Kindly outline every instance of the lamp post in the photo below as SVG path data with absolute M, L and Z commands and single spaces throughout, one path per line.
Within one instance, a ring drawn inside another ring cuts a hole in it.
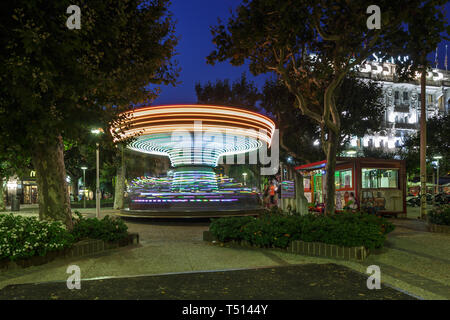
M 86 191 L 85 174 L 85 170 L 88 168 L 84 166 L 80 168 L 83 170 L 83 202 L 84 202 L 83 204 L 83 208 L 86 208 Z
M 99 144 L 97 141 L 96 146 L 96 217 L 99 218 L 100 212 L 100 198 L 101 194 L 100 190 L 99 173 Z M 91 133 L 98 135 L 103 132 L 102 129 L 93 129 L 95 130 L 91 130 Z
M 433 158 L 437 160 L 437 184 L 436 182 L 437 186 L 437 193 L 439 193 L 439 160 L 442 159 L 442 156 L 434 156 Z
M 246 186 L 246 179 L 247 173 L 245 172 L 243 173 L 242 174 L 244 178 L 244 186 Z

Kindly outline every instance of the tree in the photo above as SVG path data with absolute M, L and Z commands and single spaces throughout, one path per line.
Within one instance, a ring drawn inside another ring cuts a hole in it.
M 15 147 L 20 154 L 30 156 L 37 175 L 39 194 L 39 219 L 61 220 L 71 229 L 72 223 L 69 198 L 67 193 L 63 140 L 74 141 L 89 134 L 91 128 L 103 128 L 105 133 L 109 134 L 108 128 L 120 112 L 133 105 L 150 101 L 157 95 L 157 91 L 149 89 L 149 84 L 174 83 L 178 71 L 170 61 L 176 41 L 173 34 L 173 23 L 167 11 L 167 0 L 146 1 L 136 0 L 115 1 L 103 0 L 81 1 L 81 29 L 69 30 L 66 26 L 67 15 L 66 10 L 71 5 L 70 1 L 20 0 L 0 3 L 0 42 L 3 49 L 0 54 L 0 123 L 1 131 L 0 144 Z
M 339 0 L 333 1 L 296 1 L 254 0 L 245 2 L 238 7 L 226 25 L 220 24 L 212 28 L 213 39 L 216 49 L 207 58 L 209 63 L 228 60 L 234 65 L 242 65 L 247 58 L 250 62 L 250 70 L 255 74 L 267 72 L 275 72 L 284 84 L 295 97 L 296 107 L 300 109 L 302 114 L 312 119 L 320 125 L 322 148 L 327 157 L 326 176 L 326 213 L 333 213 L 335 205 L 335 190 L 334 175 L 342 120 L 336 104 L 336 94 L 345 78 L 353 73 L 362 62 L 374 52 L 391 52 L 393 36 L 401 27 L 412 9 L 420 6 L 421 1 L 378 1 L 378 6 L 384 9 L 380 18 L 381 29 L 368 29 L 367 24 L 367 2 Z
M 197 98 L 197 104 L 214 104 L 226 106 L 235 106 L 247 108 L 253 110 L 257 110 L 256 104 L 260 99 L 260 95 L 254 83 L 248 81 L 245 73 L 243 73 L 239 79 L 230 84 L 228 79 L 218 80 L 214 83 L 208 81 L 204 86 L 200 83 L 196 83 L 195 87 Z
M 431 168 L 430 164 L 435 161 L 434 156 L 442 156 L 439 162 L 440 168 L 440 172 L 444 173 L 450 171 L 450 141 L 448 137 L 450 136 L 450 115 L 448 114 L 443 116 L 439 116 L 428 119 L 427 124 L 427 131 L 431 134 L 428 134 L 426 143 L 427 147 L 427 172 Z M 420 174 L 420 132 L 406 137 L 402 148 L 397 151 L 398 156 L 406 161 L 406 164 L 408 175 L 413 176 Z
M 275 115 L 277 122 L 277 127 L 280 131 L 280 146 L 300 162 L 307 163 L 322 160 L 325 156 L 322 149 L 313 141 L 320 141 L 320 125 L 308 117 L 302 115 L 301 110 L 295 108 L 295 96 L 285 87 L 281 81 L 266 81 L 263 91 L 261 107 L 267 112 Z M 375 82 L 363 80 L 351 77 L 346 77 L 336 94 L 336 107 L 341 116 L 341 129 L 338 143 L 337 152 L 343 151 L 352 137 L 362 137 L 370 131 L 379 129 L 386 106 L 381 100 L 383 96 L 381 86 Z
M 274 117 L 279 134 L 279 142 L 282 150 L 286 152 L 286 156 L 292 156 L 297 162 L 306 163 L 322 160 L 324 156 L 323 151 L 313 142 L 320 140 L 320 128 L 317 123 L 307 117 L 302 115 L 300 110 L 295 107 L 295 97 L 281 81 L 277 80 L 267 80 L 264 85 L 262 92 L 261 108 Z
M 399 65 L 397 72 L 401 79 L 410 80 L 420 74 L 421 96 L 420 137 L 420 168 L 421 190 L 426 190 L 426 184 L 427 176 L 426 171 L 427 144 L 426 95 L 426 76 L 431 64 L 427 57 L 428 54 L 434 50 L 442 39 L 449 39 L 450 27 L 442 9 L 437 6 L 443 6 L 448 1 L 424 1 L 416 8 L 412 9 L 406 23 L 407 27 L 403 28 L 396 36 L 395 43 L 399 52 L 409 52 L 411 58 L 406 63 Z M 421 192 L 421 217 L 425 219 L 426 213 L 426 192 Z
M 234 81 L 231 85 L 229 79 L 218 80 L 214 83 L 209 81 L 205 84 L 197 83 L 195 87 L 198 104 L 209 104 L 227 106 L 234 106 L 258 112 L 259 110 L 257 104 L 262 97 L 254 83 L 248 80 L 244 72 L 239 79 Z M 234 166 L 230 167 L 229 176 L 242 181 L 242 173 L 244 172 L 248 173 L 247 180 L 248 183 L 254 183 L 260 180 L 259 170 L 255 165 L 249 164 L 243 164 L 245 165 Z

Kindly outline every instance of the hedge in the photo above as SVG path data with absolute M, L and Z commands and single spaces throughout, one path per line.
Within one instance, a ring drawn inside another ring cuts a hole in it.
M 248 217 L 226 217 L 213 220 L 210 226 L 210 231 L 218 240 L 223 242 L 233 240 L 245 240 L 254 245 L 265 247 L 273 247 L 286 248 L 292 240 L 299 240 L 307 242 L 319 242 L 347 247 L 363 246 L 369 249 L 382 248 L 386 239 L 386 234 L 394 230 L 395 226 L 384 218 L 366 214 L 347 212 L 330 216 L 303 215 L 285 216 L 277 214 L 273 215 L 265 215 L 258 218 Z
M 450 205 L 443 205 L 431 210 L 428 214 L 428 221 L 433 224 L 441 225 L 445 225 L 449 226 L 450 224 Z

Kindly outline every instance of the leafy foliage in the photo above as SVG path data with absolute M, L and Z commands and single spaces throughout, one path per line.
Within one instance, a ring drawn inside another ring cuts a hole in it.
M 52 251 L 56 251 L 71 247 L 76 242 L 85 239 L 97 239 L 105 241 L 116 241 L 127 237 L 128 233 L 126 224 L 121 219 L 113 219 L 106 215 L 102 220 L 95 218 L 83 218 L 78 212 L 75 226 L 72 232 L 68 231 L 60 221 L 50 222 L 45 220 L 41 221 L 34 217 L 25 217 L 16 215 L 10 214 L 0 214 L 0 260 L 4 259 L 8 259 L 12 261 L 37 256 L 43 256 Z
M 287 247 L 292 240 L 301 240 L 307 242 L 319 242 L 347 247 L 358 246 L 364 246 L 370 249 L 383 247 L 386 238 L 386 234 L 394 230 L 394 226 L 385 219 L 371 215 L 348 212 L 329 216 L 302 215 L 286 216 L 278 214 L 269 214 L 257 219 L 253 218 L 252 219 L 239 217 L 228 218 L 221 218 L 212 222 L 210 226 L 210 230 L 220 241 L 237 240 L 245 240 L 255 245 L 265 247 L 278 247 L 283 248 Z
M 107 215 L 102 219 L 100 220 L 96 218 L 84 218 L 80 213 L 76 212 L 77 218 L 74 222 L 74 227 L 72 233 L 74 237 L 77 241 L 88 238 L 93 239 L 97 239 L 105 241 L 114 241 L 122 239 L 128 236 L 128 231 L 127 233 L 128 228 L 127 226 L 120 218 L 114 219 Z
M 35 256 L 45 256 L 48 252 L 60 250 L 71 246 L 75 240 L 73 235 L 68 232 L 60 222 L 39 221 L 34 217 L 26 217 L 10 214 L 0 214 L 0 260 L 4 259 L 8 259 L 12 261 L 19 259 Z
M 233 239 L 236 240 L 242 240 L 242 227 L 256 218 L 251 217 L 228 217 L 225 219 L 221 218 L 213 220 L 210 226 L 210 230 L 215 236 L 219 241 L 228 241 Z
M 431 163 L 435 161 L 434 156 L 443 156 L 439 161 L 441 173 L 450 171 L 450 114 L 434 117 L 427 120 L 427 161 L 430 168 L 427 168 L 427 172 L 432 172 Z M 398 150 L 398 156 L 406 161 L 406 167 L 409 175 L 414 175 L 419 173 L 420 161 L 420 132 L 419 132 L 406 137 L 402 148 Z
M 291 155 L 302 163 L 322 160 L 325 156 L 320 144 L 320 134 L 321 126 L 310 118 L 303 115 L 300 109 L 295 108 L 295 97 L 281 81 L 269 81 L 265 83 L 262 94 L 261 108 L 276 118 L 277 126 L 280 130 L 280 145 Z M 338 142 L 338 152 L 344 150 L 351 137 L 362 137 L 370 131 L 379 129 L 386 106 L 382 102 L 382 90 L 380 85 L 371 81 L 365 81 L 347 76 L 336 94 L 336 103 L 338 110 L 341 114 L 341 130 Z M 312 144 L 315 140 L 319 141 L 319 145 Z M 318 98 L 323 100 L 323 96 Z
M 428 213 L 428 218 L 429 222 L 434 223 L 432 224 L 445 225 L 450 226 L 450 205 L 444 205 L 432 210 Z
M 177 40 L 174 35 L 174 24 L 167 10 L 168 0 L 124 0 L 119 2 L 111 0 L 83 0 L 76 4 L 81 8 L 81 30 L 70 30 L 66 27 L 67 9 L 72 3 L 68 0 L 56 1 L 37 0 L 33 1 L 19 0 L 0 3 L 0 96 L 0 154 L 6 153 L 32 159 L 40 189 L 40 216 L 47 218 L 65 219 L 67 225 L 71 226 L 68 209 L 69 205 L 67 197 L 57 197 L 65 187 L 65 175 L 61 143 L 62 139 L 72 145 L 77 142 L 88 145 L 91 128 L 103 128 L 105 142 L 101 144 L 113 150 L 112 135 L 108 129 L 111 123 L 122 121 L 120 113 L 140 104 L 147 104 L 157 96 L 158 90 L 150 85 L 174 84 L 178 71 L 171 60 Z M 56 152 L 54 166 L 47 166 L 49 160 L 45 156 Z
M 214 83 L 208 82 L 205 84 L 197 83 L 195 87 L 197 98 L 197 103 L 202 104 L 213 104 L 229 106 L 236 106 L 245 108 L 256 111 L 256 104 L 260 97 L 259 93 L 253 82 L 248 81 L 245 73 L 243 73 L 240 79 L 232 83 L 231 86 L 228 79 L 222 80 L 218 80 Z
M 367 2 L 342 0 L 328 1 L 305 0 L 299 1 L 245 0 L 234 12 L 226 24 L 221 23 L 211 28 L 214 43 L 216 47 L 206 59 L 211 64 L 228 60 L 233 65 L 243 65 L 247 60 L 251 72 L 255 75 L 272 71 L 295 97 L 295 108 L 300 109 L 302 113 L 320 125 L 322 148 L 327 158 L 326 213 L 334 212 L 334 201 L 335 187 L 333 181 L 338 143 L 343 121 L 337 106 L 338 94 L 347 76 L 354 76 L 358 68 L 373 52 L 381 52 L 407 55 L 410 48 L 400 46 L 409 35 L 400 31 L 409 27 L 413 29 L 417 26 L 419 39 L 437 39 L 446 24 L 442 15 L 425 15 L 428 23 L 414 21 L 413 15 L 423 15 L 424 3 L 435 14 L 437 5 L 442 5 L 445 1 L 438 0 L 422 1 L 418 0 L 378 1 L 377 5 L 382 8 L 381 29 L 367 29 Z

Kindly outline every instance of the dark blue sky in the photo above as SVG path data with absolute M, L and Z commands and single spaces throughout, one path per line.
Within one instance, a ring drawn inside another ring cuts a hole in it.
M 195 84 L 197 82 L 206 83 L 208 80 L 214 82 L 219 79 L 229 79 L 233 81 L 239 78 L 242 72 L 246 72 L 249 80 L 254 81 L 259 88 L 271 74 L 261 75 L 257 77 L 252 76 L 248 70 L 247 66 L 235 67 L 227 62 L 219 63 L 214 66 L 206 64 L 206 57 L 214 48 L 210 31 L 210 26 L 217 25 L 217 17 L 226 22 L 230 14 L 230 9 L 234 9 L 242 2 L 239 0 L 173 0 L 169 10 L 173 13 L 173 17 L 176 22 L 175 30 L 177 35 L 180 39 L 176 49 L 177 54 L 175 58 L 179 63 L 181 70 L 178 80 L 180 83 L 176 87 L 168 86 L 161 86 L 162 91 L 160 95 L 153 103 L 154 105 L 161 104 L 196 103 Z M 444 69 L 445 43 L 440 43 L 438 55 L 440 68 Z M 447 15 L 450 21 L 450 2 L 446 6 Z M 434 62 L 434 52 L 428 57 Z M 447 42 L 448 46 L 450 52 L 450 43 Z M 448 63 L 450 68 L 450 56 Z
M 219 63 L 214 66 L 206 64 L 206 56 L 210 54 L 214 47 L 210 30 L 210 26 L 216 25 L 219 17 L 226 22 L 230 14 L 230 8 L 234 9 L 242 2 L 239 0 L 172 0 L 172 4 L 169 9 L 173 14 L 174 21 L 177 21 L 175 28 L 176 34 L 180 39 L 176 48 L 177 54 L 175 58 L 179 63 L 181 69 L 180 76 L 177 81 L 182 82 L 175 87 L 169 86 L 161 86 L 162 91 L 160 96 L 152 104 L 190 103 L 196 103 L 195 84 L 197 82 L 205 83 L 209 80 L 213 82 L 218 79 L 224 79 L 228 78 L 231 82 L 240 77 L 242 72 L 246 72 L 249 80 L 255 81 L 258 86 L 263 84 L 267 76 L 262 75 L 255 78 L 251 75 L 246 66 L 236 67 L 231 65 L 227 62 Z

